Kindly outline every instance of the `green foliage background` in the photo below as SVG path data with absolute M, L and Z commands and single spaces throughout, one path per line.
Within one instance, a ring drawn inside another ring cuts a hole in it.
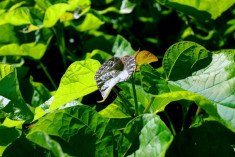
M 73 156 L 165 156 L 235 156 L 235 151 L 235 31 L 235 0 L 101 0 L 1 0 L 0 6 L 0 156 Z M 94 77 L 101 64 L 113 56 L 118 57 L 132 55 L 139 49 L 149 51 L 158 57 L 158 63 L 142 64 L 135 78 L 139 117 L 134 115 L 134 95 L 130 80 L 117 84 L 118 90 L 128 104 L 130 109 L 126 108 L 122 99 L 111 92 L 107 100 L 101 104 L 96 102 L 103 99 L 98 91 Z

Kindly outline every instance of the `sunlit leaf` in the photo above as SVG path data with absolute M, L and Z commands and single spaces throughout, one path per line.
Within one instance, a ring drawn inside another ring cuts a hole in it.
M 20 8 L 18 8 L 14 10 L 0 14 L 0 25 L 7 24 L 7 23 L 15 25 L 30 24 L 31 22 L 31 16 L 28 8 L 24 7 Z
M 145 90 L 152 93 L 156 92 L 155 94 L 161 93 L 161 95 L 156 95 L 154 101 L 158 102 L 156 106 L 152 106 L 155 113 L 163 110 L 166 105 L 173 101 L 177 101 L 183 99 L 193 101 L 211 116 L 232 130 L 235 131 L 235 119 L 233 115 L 235 114 L 235 106 L 234 102 L 235 98 L 234 94 L 235 78 L 234 71 L 235 67 L 234 58 L 235 53 L 234 50 L 223 50 L 214 52 L 210 52 L 201 46 L 192 42 L 181 42 L 175 44 L 168 49 L 163 60 L 163 67 L 166 73 L 166 78 L 157 73 L 153 68 L 149 68 L 145 65 L 141 66 L 142 84 Z M 154 79 L 150 79 L 152 76 Z M 170 90 L 164 90 L 168 88 Z
M 63 105 L 80 97 L 84 96 L 93 92 L 98 89 L 94 78 L 96 72 L 100 66 L 100 63 L 96 60 L 88 59 L 88 60 L 73 62 L 75 63 L 71 64 L 63 76 L 60 83 L 58 90 L 57 90 L 53 101 L 50 107 L 50 111 L 51 111 L 58 108 Z
M 44 19 L 43 22 L 43 26 L 46 27 L 52 27 L 59 19 L 65 12 L 68 8 L 69 5 L 64 3 L 58 3 L 60 4 L 56 4 L 49 7 L 48 8 L 45 13 Z
M 123 65 L 122 61 L 117 57 L 114 57 L 110 59 L 103 63 L 97 72 L 96 71 L 95 79 L 98 87 L 104 100 L 106 99 L 108 95 L 111 90 L 117 83 L 122 82 L 128 80 L 132 73 L 134 72 L 135 68 L 135 61 L 134 57 L 130 56 L 125 62 Z
M 120 8 L 120 12 L 123 13 L 131 13 L 135 7 L 136 5 L 136 4 L 131 2 L 128 0 L 122 0 L 122 4 Z
M 212 0 L 190 0 L 192 1 L 184 0 L 156 0 L 160 3 L 173 8 L 180 11 L 184 12 L 184 13 L 203 20 L 214 19 L 218 18 L 222 13 L 232 6 L 235 2 L 234 0 L 220 0 L 216 1 Z
M 117 57 L 130 56 L 134 54 L 135 52 L 131 46 L 131 45 L 125 38 L 120 35 L 119 34 L 116 38 L 116 39 L 113 45 L 112 52 L 116 58 Z
M 82 32 L 95 29 L 99 28 L 102 24 L 104 24 L 99 18 L 94 15 L 90 13 L 87 13 L 82 23 L 79 23 L 79 25 L 73 24 L 73 25 L 75 28 L 77 30 L 81 32 Z

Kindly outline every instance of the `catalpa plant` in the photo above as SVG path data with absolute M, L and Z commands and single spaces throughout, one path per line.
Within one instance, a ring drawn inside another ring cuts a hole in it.
M 162 66 L 154 69 L 149 63 L 157 61 L 157 57 L 147 51 L 138 51 L 125 57 L 110 57 L 101 65 L 98 60 L 92 59 L 77 61 L 71 64 L 61 79 L 59 87 L 54 95 L 50 99 L 35 107 L 27 105 L 21 94 L 16 70 L 13 66 L 0 64 L 0 91 L 1 97 L 0 116 L 4 118 L 0 126 L 0 152 L 3 157 L 21 154 L 25 155 L 25 149 L 28 156 L 34 156 L 36 151 L 38 156 L 90 156 L 119 157 L 130 156 L 145 157 L 152 156 L 156 157 L 173 156 L 204 156 L 234 156 L 235 133 L 235 50 L 209 51 L 197 43 L 184 41 L 172 45 L 166 52 L 162 61 Z M 176 129 L 171 117 L 167 113 L 166 107 L 170 104 L 175 105 L 175 101 L 182 106 L 182 125 L 180 129 Z M 104 105 L 96 102 L 99 98 L 92 97 L 95 101 L 95 105 L 87 105 L 83 100 L 99 89 L 104 102 L 112 89 L 117 95 L 110 104 Z M 191 105 L 197 107 L 191 118 L 189 126 L 184 125 Z M 37 95 L 42 91 L 47 92 L 41 85 L 31 81 Z
M 156 56 L 155 56 L 151 53 L 147 51 L 140 51 L 142 52 L 137 51 L 133 56 L 117 57 L 113 57 L 110 59 L 104 62 L 96 73 L 95 78 L 98 87 L 101 93 L 104 100 L 108 95 L 110 91 L 116 84 L 120 82 L 127 81 L 136 69 L 138 71 L 141 64 L 154 62 L 158 60 Z

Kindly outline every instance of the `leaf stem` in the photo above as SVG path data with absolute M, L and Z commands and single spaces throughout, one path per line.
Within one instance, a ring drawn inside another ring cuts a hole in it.
M 167 118 L 169 122 L 173 135 L 175 136 L 176 134 L 173 124 L 169 116 L 166 111 L 163 111 Z
M 152 96 L 150 99 L 150 100 L 143 112 L 143 114 L 147 112 L 151 106 L 153 101 L 154 101 L 155 97 Z
M 200 111 L 200 106 L 198 106 L 195 116 L 196 117 L 197 117 Z
M 131 79 L 133 92 L 135 107 L 135 116 L 138 116 L 139 115 L 138 110 L 138 104 L 136 91 L 135 84 L 135 70 L 134 73 L 132 75 Z
M 54 28 L 52 28 L 53 31 L 56 37 L 58 46 L 59 46 L 59 49 L 62 57 L 64 68 L 65 71 L 66 67 L 66 50 L 65 41 L 63 29 L 63 24 L 59 25 L 58 27 Z
M 114 86 L 113 89 L 112 89 L 121 100 L 122 100 L 125 107 L 131 115 L 133 118 L 134 116 L 134 114 L 129 107 L 127 102 L 126 101 L 124 97 L 123 99 L 123 97 Z
M 41 67 L 48 78 L 52 85 L 55 90 L 57 89 L 57 86 L 49 73 L 44 65 L 41 61 L 39 61 L 40 67 Z

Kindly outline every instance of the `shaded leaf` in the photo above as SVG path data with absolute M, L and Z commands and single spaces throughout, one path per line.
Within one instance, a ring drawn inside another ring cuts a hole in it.
M 1 110 L 6 113 L 6 116 L 14 120 L 28 120 L 32 119 L 33 115 L 33 114 L 29 108 L 24 101 L 21 95 L 19 88 L 18 81 L 16 75 L 16 71 L 14 67 L 9 65 L 0 64 L 0 98 L 1 96 L 0 110 Z
M 96 72 L 100 66 L 100 64 L 97 60 L 87 59 L 89 60 L 79 61 L 75 62 L 69 66 L 62 78 L 58 89 L 56 92 L 54 99 L 51 105 L 49 110 L 51 111 L 56 109 L 65 104 L 80 97 L 84 96 L 93 92 L 98 89 L 97 88 L 96 83 L 94 77 Z
M 50 92 L 42 83 L 36 82 L 31 81 L 31 83 L 33 87 L 33 93 L 31 101 L 31 105 L 35 107 L 39 106 L 41 104 L 50 98 L 51 96 Z
M 18 131 L 18 130 L 14 128 L 10 128 L 2 125 L 0 125 L 0 146 L 6 146 L 8 145 L 17 139 L 20 135 L 20 131 Z
M 58 110 L 54 112 L 47 115 L 38 121 L 34 127 L 33 127 L 28 136 L 34 132 L 41 131 L 49 135 L 59 136 L 71 145 L 71 149 L 76 153 L 70 155 L 79 156 L 113 156 L 113 135 L 112 131 L 108 126 L 108 120 L 103 118 L 94 110 L 88 106 L 83 105 L 81 106 L 72 107 L 61 110 Z
M 143 88 L 145 91 L 154 95 L 156 95 L 170 92 L 167 82 L 161 75 L 161 74 L 156 71 L 152 66 L 145 64 L 144 64 L 140 66 L 140 70 L 141 84 Z
M 165 156 L 166 151 L 170 144 L 173 138 L 173 137 L 170 131 L 157 115 L 150 114 L 146 114 L 138 117 L 137 117 L 128 123 L 121 136 L 119 142 L 119 156 L 141 156 L 139 157 L 146 156 Z
M 100 63 L 104 63 L 104 62 L 112 57 L 113 56 L 101 50 L 95 49 L 97 50 L 94 50 L 90 53 L 86 53 L 86 57 L 84 58 L 89 59 L 95 59 L 99 61 Z
M 51 154 L 47 154 L 43 149 L 38 147 L 34 145 L 28 140 L 25 137 L 21 136 L 20 138 L 16 139 L 13 143 L 8 146 L 4 152 L 3 151 L 2 157 L 15 157 L 17 153 L 17 156 L 20 157 L 25 157 L 26 153 L 27 155 L 27 156 L 42 157 Z
M 34 36 L 34 40 L 30 39 L 30 35 L 25 35 L 26 34 L 21 33 L 20 36 L 15 36 L 16 39 L 17 38 L 22 38 L 23 34 L 26 41 L 22 43 L 21 43 L 13 38 L 12 39 L 9 43 L 5 43 L 2 46 L 0 42 L 0 56 L 23 56 L 28 57 L 32 59 L 39 60 L 44 54 L 46 50 L 48 45 L 50 42 L 53 35 L 51 31 L 48 29 L 41 29 L 43 30 L 39 30 L 32 36 Z M 13 27 L 12 30 L 7 32 L 4 37 L 8 38 L 6 34 L 9 34 L 13 33 L 15 35 L 15 32 L 13 32 Z
M 50 138 L 46 133 L 42 132 L 41 132 L 37 131 L 39 132 L 34 132 L 28 135 L 27 134 L 27 139 L 28 139 L 33 142 L 42 147 L 52 152 L 54 156 L 58 157 L 62 157 L 66 156 L 63 151 L 60 145 L 55 141 Z
M 211 122 L 206 122 L 200 126 L 195 128 L 191 128 L 183 131 L 184 132 L 181 132 L 175 136 L 173 141 L 167 152 L 166 156 L 169 157 L 181 156 L 182 157 L 199 157 L 197 156 L 205 157 L 209 156 L 218 157 L 224 156 L 229 157 L 233 157 L 235 154 L 231 146 L 235 144 L 235 137 L 234 133 L 229 130 L 222 125 L 217 122 L 213 121 L 209 121 Z
M 128 80 L 132 73 L 134 72 L 135 68 L 135 59 L 131 56 L 125 61 L 124 65 L 122 62 L 118 57 L 114 57 L 104 62 L 96 73 L 95 75 L 95 79 L 100 92 L 104 100 L 106 99 L 111 90 L 117 83 L 122 82 Z

